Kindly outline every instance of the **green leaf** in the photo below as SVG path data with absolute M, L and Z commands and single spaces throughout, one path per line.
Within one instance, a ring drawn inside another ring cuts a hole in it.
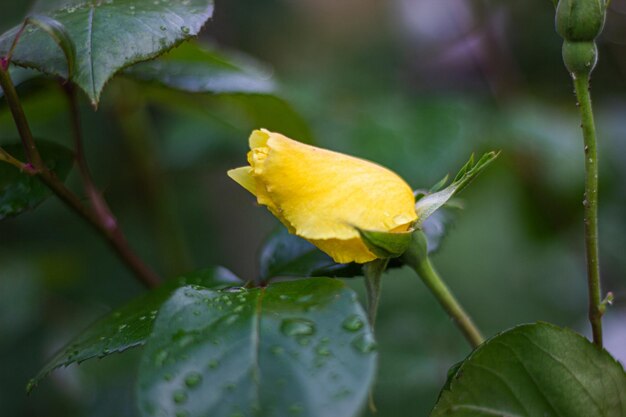
M 73 81 L 86 92 L 94 105 L 98 103 L 101 91 L 108 80 L 118 71 L 133 64 L 154 58 L 185 40 L 195 36 L 213 13 L 213 0 L 118 0 L 76 1 L 40 1 L 36 11 L 60 22 L 65 28 L 76 47 L 76 70 Z M 19 65 L 35 68 L 43 72 L 68 78 L 67 62 L 63 54 L 41 28 L 29 28 L 23 33 L 11 61 Z M 8 31 L 0 37 L 0 55 L 7 53 L 20 26 Z
M 274 284 L 266 288 L 242 290 L 236 292 L 203 290 L 186 287 L 177 291 L 161 310 L 140 362 L 138 389 L 140 416 L 176 416 L 200 417 L 263 416 L 352 417 L 362 409 L 374 377 L 376 356 L 373 337 L 365 315 L 353 292 L 340 281 L 326 278 L 315 278 Z
M 485 168 L 500 154 L 496 152 L 487 152 L 475 163 L 473 154 L 467 162 L 459 171 L 450 185 L 444 189 L 440 191 L 425 195 L 416 202 L 416 211 L 418 218 L 416 225 L 418 227 L 431 215 L 467 186 Z M 441 188 L 443 185 L 440 181 L 435 187 Z
M 85 330 L 54 356 L 28 384 L 27 391 L 29 392 L 46 376 L 55 369 L 97 357 L 101 358 L 110 354 L 124 351 L 130 348 L 142 345 L 151 332 L 155 319 L 162 304 L 181 286 L 190 285 L 206 287 L 241 285 L 240 281 L 226 269 L 218 267 L 200 271 L 168 281 L 160 287 L 140 296 L 122 307 L 115 310 L 99 320 Z
M 519 326 L 495 336 L 476 349 L 463 363 L 455 373 L 448 389 L 444 389 L 430 417 L 467 417 L 500 416 L 523 417 L 545 416 L 552 417 L 562 416 L 573 417 L 618 417 L 626 415 L 626 374 L 620 364 L 605 351 L 598 348 L 579 334 L 545 323 L 538 323 Z
M 263 245 L 259 255 L 260 277 L 263 282 L 271 278 L 278 277 L 306 277 L 319 276 L 342 277 L 351 277 L 362 274 L 361 266 L 355 263 L 347 264 L 337 264 L 332 258 L 304 239 L 289 233 L 285 228 L 281 226 L 269 236 Z
M 405 232 L 385 232 L 365 230 L 356 228 L 358 231 L 361 238 L 370 251 L 380 258 L 393 258 L 401 256 L 405 252 L 411 241 L 413 230 Z
M 44 31 L 61 49 L 66 59 L 68 79 L 71 80 L 75 70 L 76 56 L 76 47 L 65 27 L 59 21 L 44 15 L 35 14 L 27 17 L 25 21 L 25 25 L 32 25 Z
M 313 143 L 312 133 L 307 123 L 302 117 L 288 102 L 281 98 L 270 94 L 214 93 L 196 94 L 152 85 L 146 83 L 141 90 L 149 102 L 157 104 L 170 112 L 180 113 L 184 112 L 184 116 L 197 115 L 207 123 L 212 123 L 226 129 L 230 134 L 243 135 L 246 139 L 252 130 L 262 127 L 278 132 L 305 143 Z M 204 142 L 210 141 L 210 138 L 202 138 Z M 195 134 L 199 135 L 196 129 Z
M 192 43 L 182 45 L 156 60 L 141 63 L 127 69 L 124 74 L 143 81 L 156 82 L 167 87 L 191 93 L 269 93 L 275 91 L 275 85 L 271 78 L 271 73 L 253 60 L 240 54 L 218 52 L 212 48 Z
M 0 220 L 14 216 L 36 207 L 53 193 L 34 175 L 30 175 L 3 161 L 0 161 Z M 48 168 L 55 172 L 60 179 L 64 180 L 70 172 L 73 162 L 73 154 L 71 150 L 51 142 L 37 141 L 39 150 Z M 22 144 L 2 145 L 5 152 L 22 161 L 26 161 Z

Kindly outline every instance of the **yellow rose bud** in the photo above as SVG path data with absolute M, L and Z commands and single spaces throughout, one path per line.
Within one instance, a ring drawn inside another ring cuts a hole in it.
M 357 262 L 364 263 L 377 258 L 362 241 L 359 230 L 390 232 L 406 232 L 417 219 L 413 192 L 407 183 L 396 174 L 374 163 L 350 156 L 300 143 L 282 135 L 262 129 L 253 131 L 249 139 L 251 150 L 248 154 L 249 166 L 238 168 L 228 171 L 230 177 L 257 197 L 258 203 L 266 206 L 292 233 L 308 240 L 339 263 Z

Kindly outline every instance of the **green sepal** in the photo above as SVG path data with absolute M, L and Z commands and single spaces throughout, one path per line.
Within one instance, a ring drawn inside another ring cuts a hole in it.
M 605 20 L 607 3 L 602 0 L 560 0 L 557 7 L 556 14 L 556 31 L 565 41 L 584 42 L 591 42 L 600 34 L 603 28 Z
M 428 194 L 420 198 L 417 202 L 415 207 L 418 219 L 415 226 L 419 227 L 431 215 L 438 209 L 448 202 L 451 198 L 463 189 L 485 168 L 499 155 L 499 152 L 492 151 L 484 154 L 478 161 L 475 161 L 473 153 L 468 161 L 459 171 L 450 185 L 440 191 Z M 440 189 L 444 184 L 438 183 L 433 188 L 439 187 Z
M 409 243 L 405 251 L 402 256 L 401 261 L 407 265 L 415 269 L 419 265 L 426 259 L 428 258 L 428 241 L 426 235 L 422 230 L 418 229 L 411 233 Z
M 395 258 L 400 256 L 405 252 L 411 241 L 411 237 L 412 231 L 402 232 L 386 232 L 366 230 L 356 228 L 358 231 L 362 240 L 370 251 L 380 258 Z
M 596 43 L 592 41 L 580 42 L 576 42 L 564 41 L 562 48 L 562 56 L 565 66 L 570 74 L 572 74 L 577 77 L 588 76 L 596 66 L 598 54 Z

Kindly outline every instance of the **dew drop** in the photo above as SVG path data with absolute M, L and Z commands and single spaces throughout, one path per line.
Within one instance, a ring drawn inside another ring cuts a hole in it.
M 393 218 L 393 222 L 398 225 L 402 225 L 408 223 L 412 221 L 412 219 L 411 217 L 404 214 L 400 215 L 398 215 Z
M 370 334 L 365 333 L 356 337 L 352 342 L 352 346 L 358 351 L 362 353 L 369 353 L 375 351 L 377 348 L 376 343 L 373 338 Z
M 161 31 L 166 31 L 167 29 L 167 27 L 163 25 L 161 25 L 160 28 Z
M 184 381 L 186 386 L 190 388 L 193 388 L 199 385 L 202 381 L 202 375 L 196 372 L 191 372 L 193 373 L 190 373 L 186 376 Z
M 316 349 L 316 353 L 321 356 L 329 356 L 331 355 L 331 351 L 330 350 L 327 346 L 323 345 L 319 345 Z
M 298 297 L 296 300 L 296 303 L 307 303 L 311 302 L 314 298 L 314 295 L 312 294 L 309 294 Z
M 301 336 L 296 336 L 296 339 L 299 345 L 304 346 L 308 346 L 310 343 L 311 339 L 309 336 L 305 336 L 299 335 Z
M 159 367 L 163 366 L 163 365 L 169 354 L 166 350 L 161 350 L 156 353 L 156 354 L 154 358 L 155 366 Z
M 173 393 L 173 401 L 177 404 L 182 404 L 186 402 L 188 398 L 187 393 L 182 390 L 178 390 Z
M 278 356 L 283 354 L 284 352 L 284 351 L 283 347 L 279 346 L 273 346 L 270 350 L 272 354 Z
M 209 361 L 208 366 L 210 369 L 214 369 L 218 367 L 219 363 L 216 359 Z
M 338 399 L 346 398 L 352 394 L 352 391 L 347 388 L 344 387 L 344 388 L 340 390 L 332 396 L 335 398 Z
M 360 330 L 364 326 L 364 322 L 362 320 L 359 315 L 355 314 L 348 317 L 343 321 L 342 326 L 344 329 L 353 332 Z
M 291 319 L 286 319 L 282 321 L 280 329 L 283 334 L 290 336 L 306 336 L 311 335 L 315 333 L 315 325 L 311 320 L 296 318 Z
M 182 33 L 187 34 L 191 33 L 190 32 L 190 29 L 186 26 L 182 26 L 181 29 Z

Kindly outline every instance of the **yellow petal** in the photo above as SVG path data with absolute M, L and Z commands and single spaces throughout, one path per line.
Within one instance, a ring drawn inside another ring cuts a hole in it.
M 253 174 L 258 183 L 264 184 L 269 198 L 280 211 L 282 216 L 292 225 L 298 235 L 310 240 L 329 239 L 347 240 L 360 237 L 355 227 L 367 230 L 389 231 L 408 228 L 416 218 L 413 193 L 410 187 L 396 174 L 374 163 L 342 154 L 299 143 L 279 134 L 263 131 L 268 139 L 256 142 L 266 144 L 257 152 L 264 153 L 264 157 L 253 161 Z M 262 136 L 255 132 L 256 137 Z
M 249 140 L 251 150 L 248 154 L 249 166 L 229 171 L 228 175 L 255 195 L 259 204 L 265 205 L 293 233 L 307 239 L 339 263 L 355 262 L 364 263 L 377 258 L 367 248 L 356 229 L 396 232 L 406 231 L 416 219 L 414 196 L 412 190 L 399 176 L 385 168 L 365 160 L 299 143 L 282 135 L 264 130 L 254 130 Z
M 256 181 L 252 175 L 252 168 L 248 166 L 232 169 L 227 171 L 227 175 L 247 190 L 254 195 L 256 195 Z
M 344 240 L 336 239 L 314 240 L 310 240 L 310 242 L 333 258 L 334 261 L 338 263 L 351 263 L 349 262 L 365 263 L 376 259 L 376 256 L 368 250 L 366 246 L 360 238 L 354 238 L 352 239 Z

